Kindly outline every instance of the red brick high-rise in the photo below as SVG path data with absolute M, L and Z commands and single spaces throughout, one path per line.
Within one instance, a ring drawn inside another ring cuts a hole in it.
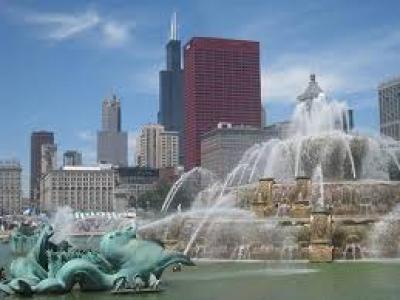
M 185 156 L 185 168 L 189 170 L 196 166 L 200 166 L 200 146 L 201 136 L 205 133 L 216 127 L 219 122 L 227 122 L 237 125 L 244 125 L 261 126 L 261 99 L 259 42 L 216 38 L 194 37 L 184 46 L 184 95 Z

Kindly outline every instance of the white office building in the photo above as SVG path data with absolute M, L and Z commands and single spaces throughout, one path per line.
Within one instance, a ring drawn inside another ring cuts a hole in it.
M 144 167 L 157 168 L 155 169 L 179 166 L 179 133 L 175 131 L 165 131 L 164 126 L 157 124 L 144 125 L 137 142 L 137 162 L 138 166 Z
M 54 211 L 59 207 L 68 206 L 77 211 L 114 211 L 116 207 L 114 193 L 116 181 L 116 174 L 111 165 L 100 165 L 96 166 L 65 166 L 58 170 L 53 170 L 47 173 L 43 178 L 41 184 L 41 208 L 42 212 L 47 212 Z
M 22 169 L 20 163 L 17 161 L 11 160 L 7 161 L 3 160 L 5 161 L 0 161 L 0 215 L 19 214 L 21 213 L 22 204 L 21 179 L 21 173 Z

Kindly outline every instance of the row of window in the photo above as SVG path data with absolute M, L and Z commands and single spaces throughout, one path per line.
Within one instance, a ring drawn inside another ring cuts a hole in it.
M 400 140 L 400 125 L 398 124 L 394 124 L 390 126 L 385 126 L 381 128 L 381 133 L 385 135 L 393 138 L 397 140 Z

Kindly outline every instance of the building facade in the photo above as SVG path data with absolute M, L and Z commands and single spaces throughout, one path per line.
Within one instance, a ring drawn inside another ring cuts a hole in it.
M 171 33 L 170 38 L 166 46 L 166 69 L 159 72 L 159 104 L 158 123 L 164 126 L 165 130 L 178 132 L 180 141 L 183 141 L 183 106 L 183 71 L 181 67 L 181 42 L 178 38 L 177 33 L 176 16 L 175 13 L 171 25 Z M 179 163 L 183 165 L 183 143 L 180 143 L 180 152 Z
M 41 150 L 41 178 L 50 171 L 56 169 L 57 167 L 57 145 L 55 144 L 43 144 Z
M 284 139 L 288 137 L 291 133 L 291 123 L 288 121 L 281 121 L 283 122 L 278 122 L 268 125 L 264 127 L 265 136 L 269 138 L 273 138 Z
M 63 155 L 63 166 L 78 166 L 82 165 L 82 153 L 78 151 L 74 150 L 67 150 L 69 151 L 65 151 Z
M 247 125 L 257 127 L 261 125 L 260 59 L 258 42 L 215 38 L 194 37 L 184 46 L 184 79 L 185 145 L 185 168 L 190 169 L 201 164 L 201 136 L 217 126 L 218 122 L 228 122 L 234 125 Z
M 41 201 L 41 212 L 53 212 L 59 207 L 68 206 L 77 211 L 115 211 L 116 205 L 114 195 L 116 180 L 116 174 L 111 165 L 101 165 L 97 166 L 67 166 L 57 170 L 53 170 L 45 175 L 42 182 Z
M 400 141 L 400 76 L 391 80 L 381 83 L 378 88 L 379 100 L 380 131 L 381 135 L 389 136 L 396 140 Z
M 115 194 L 116 212 L 125 211 L 129 207 L 134 206 L 132 207 L 138 208 L 138 204 L 137 201 L 140 195 L 148 191 L 154 190 L 159 180 L 159 170 L 150 168 L 142 167 L 120 167 L 116 170 L 117 174 L 117 181 L 116 185 Z
M 111 99 L 105 99 L 102 104 L 102 129 L 97 134 L 97 159 L 98 163 L 125 166 L 127 165 L 127 133 L 122 131 L 121 130 L 121 108 L 120 101 L 114 94 Z
M 42 171 L 42 165 L 41 167 L 42 159 L 42 145 L 47 144 L 54 144 L 54 133 L 46 131 L 38 131 L 31 134 L 31 143 L 30 166 L 30 198 L 34 205 L 37 205 L 40 198 L 40 183 Z
M 261 128 L 265 127 L 267 123 L 267 116 L 266 109 L 264 105 L 262 105 L 261 110 Z
M 240 161 L 243 155 L 249 148 L 258 143 L 264 142 L 271 138 L 271 137 L 269 132 L 257 127 L 245 126 L 234 126 L 230 123 L 219 123 L 217 127 L 202 136 L 201 145 L 201 167 L 205 168 L 211 171 L 220 178 L 225 178 Z
M 179 133 L 175 131 L 166 131 L 162 125 L 156 124 L 150 124 L 143 127 L 137 141 L 137 162 L 138 166 L 160 169 L 161 168 L 178 166 L 179 162 Z
M 20 214 L 22 211 L 22 203 L 21 180 L 21 173 L 22 169 L 20 163 L 16 161 L 0 161 L 0 215 Z
M 154 190 L 159 179 L 159 171 L 156 169 L 136 167 L 114 167 L 111 165 L 98 165 L 96 166 L 66 166 L 60 169 L 51 171 L 45 175 L 42 182 L 41 201 L 42 212 L 53 212 L 57 210 L 57 207 L 69 206 L 75 211 L 104 212 L 102 211 L 117 212 L 123 212 L 132 206 L 137 207 L 137 200 L 140 195 L 147 191 Z

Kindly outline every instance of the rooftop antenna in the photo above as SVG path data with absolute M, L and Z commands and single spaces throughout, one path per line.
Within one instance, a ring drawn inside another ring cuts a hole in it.
M 170 30 L 170 40 L 177 40 L 177 15 L 175 11 L 172 15 L 171 19 Z

